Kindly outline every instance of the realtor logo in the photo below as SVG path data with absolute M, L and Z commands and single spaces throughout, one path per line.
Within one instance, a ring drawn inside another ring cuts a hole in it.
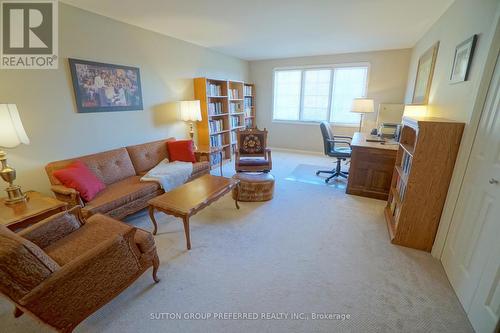
M 0 1 L 0 14 L 1 22 L 0 69 L 56 69 L 58 65 L 58 59 L 57 55 L 58 51 L 58 27 L 57 23 L 58 17 L 57 4 L 57 0 L 18 0 Z

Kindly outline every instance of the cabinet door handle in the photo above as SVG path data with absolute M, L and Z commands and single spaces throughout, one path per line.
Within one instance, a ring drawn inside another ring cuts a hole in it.
M 489 181 L 490 184 L 498 184 L 499 182 L 497 179 L 491 178 Z

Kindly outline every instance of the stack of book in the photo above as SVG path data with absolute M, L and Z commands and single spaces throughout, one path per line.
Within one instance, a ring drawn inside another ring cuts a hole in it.
M 249 86 L 245 85 L 244 88 L 244 95 L 247 96 L 251 96 L 252 94 L 252 86 Z
M 214 84 L 208 84 L 207 89 L 207 95 L 210 96 L 222 96 L 222 90 L 220 85 Z
M 208 111 L 209 115 L 213 115 L 222 114 L 223 112 L 223 107 L 221 102 L 211 102 L 209 103 L 208 104 Z
M 217 132 L 219 132 L 223 130 L 223 120 L 221 119 L 217 119 L 219 120 L 210 120 L 209 123 L 210 130 L 212 133 Z
M 223 145 L 223 136 L 221 135 L 214 135 L 210 137 L 210 143 L 212 147 L 219 147 Z
M 239 98 L 239 94 L 238 89 L 230 89 L 228 90 L 229 96 L 229 98 L 232 99 L 237 99 Z

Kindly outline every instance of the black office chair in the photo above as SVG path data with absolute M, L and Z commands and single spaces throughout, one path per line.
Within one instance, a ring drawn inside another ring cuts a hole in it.
M 351 157 L 351 149 L 350 144 L 353 137 L 345 136 L 339 136 L 333 135 L 330 127 L 327 122 L 321 122 L 320 127 L 324 144 L 324 153 L 328 156 L 337 158 L 336 163 L 336 167 L 332 170 L 317 170 L 316 175 L 323 173 L 332 174 L 325 181 L 326 184 L 333 178 L 337 177 L 341 177 L 348 178 L 348 172 L 341 171 L 341 162 Z M 349 147 L 339 147 L 335 144 L 343 144 Z

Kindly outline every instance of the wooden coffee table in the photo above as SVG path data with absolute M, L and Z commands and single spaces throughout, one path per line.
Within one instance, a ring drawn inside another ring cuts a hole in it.
M 182 218 L 183 222 L 187 245 L 187 250 L 191 249 L 189 221 L 190 217 L 194 215 L 229 192 L 239 184 L 239 180 L 217 176 L 213 176 L 208 174 L 196 179 L 162 195 L 152 199 L 148 202 L 149 206 L 149 214 L 154 227 L 153 234 L 157 234 L 157 223 L 154 216 L 155 209 L 166 214 Z M 236 208 L 239 209 L 238 201 L 236 197 L 235 202 Z

